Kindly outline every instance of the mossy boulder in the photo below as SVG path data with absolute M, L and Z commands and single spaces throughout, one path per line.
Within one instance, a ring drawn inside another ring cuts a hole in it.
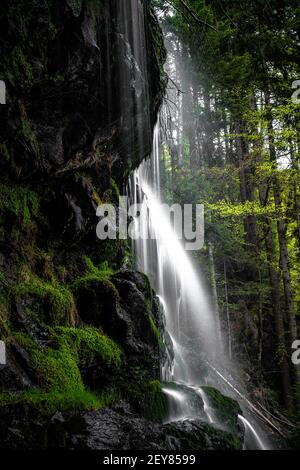
M 236 435 L 221 429 L 214 425 L 210 425 L 199 420 L 188 420 L 166 425 L 165 429 L 172 446 L 173 450 L 198 450 L 202 451 L 211 450 L 242 450 L 242 442 Z
M 27 304 L 27 313 L 29 317 L 34 315 L 35 310 L 37 315 L 37 309 L 34 307 L 39 306 L 38 311 L 40 314 L 40 321 L 50 325 L 73 325 L 77 323 L 77 312 L 72 293 L 69 288 L 53 280 L 52 282 L 47 282 L 37 276 L 29 275 L 25 281 L 16 285 L 12 289 L 15 299 L 24 304 Z
M 125 351 L 127 369 L 129 374 L 138 376 L 143 381 L 159 378 L 160 370 L 160 353 L 162 345 L 158 328 L 161 321 L 157 305 L 153 300 L 153 293 L 147 277 L 142 274 L 131 271 L 125 271 L 114 274 L 108 270 L 91 273 L 74 282 L 73 289 L 79 317 L 86 323 L 102 328 L 105 333 L 119 343 Z
M 159 313 L 148 279 L 142 274 L 131 272 L 114 273 L 107 265 L 98 268 L 87 258 L 88 271 L 68 285 L 53 280 L 47 282 L 29 273 L 20 284 L 10 284 L 8 288 L 11 297 L 14 293 L 7 335 L 8 365 L 4 370 L 2 388 L 2 392 L 13 392 L 12 400 L 30 402 L 32 406 L 46 406 L 47 396 L 51 407 L 57 397 L 57 407 L 71 405 L 73 393 L 81 393 L 80 397 L 74 398 L 75 402 L 91 397 L 87 394 L 91 389 L 97 394 L 103 390 L 115 388 L 125 397 L 131 400 L 137 410 L 150 419 L 159 420 L 165 415 L 166 401 L 159 384 L 161 343 L 158 336 Z M 76 308 L 76 326 L 68 321 L 70 308 Z M 6 403 L 6 395 L 1 403 Z M 124 367 L 120 368 L 121 361 Z
M 232 433 L 239 434 L 241 430 L 238 418 L 238 415 L 242 415 L 242 411 L 240 406 L 238 402 L 231 398 L 222 394 L 221 392 L 214 388 L 210 387 L 201 387 L 203 391 L 208 399 L 210 407 L 212 408 L 217 422 L 222 423 L 222 425 L 228 428 Z
M 150 421 L 162 423 L 165 421 L 168 411 L 168 403 L 167 398 L 163 391 L 163 384 L 158 380 L 150 380 L 152 381 L 143 382 L 137 381 L 137 383 L 131 383 L 127 389 L 127 394 L 125 394 L 126 398 L 135 411 Z

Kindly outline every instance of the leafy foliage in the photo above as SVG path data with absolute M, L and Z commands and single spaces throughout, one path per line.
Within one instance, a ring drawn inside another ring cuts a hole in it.
M 300 107 L 292 98 L 294 80 L 300 79 L 299 56 L 299 42 L 295 32 L 299 30 L 299 6 L 296 1 L 238 2 L 209 0 L 161 1 L 155 2 L 164 24 L 170 57 L 167 71 L 171 78 L 164 119 L 163 165 L 161 169 L 165 198 L 172 203 L 204 203 L 206 216 L 206 245 L 202 252 L 193 254 L 209 278 L 214 273 L 217 290 L 216 302 L 225 336 L 233 335 L 233 353 L 247 369 L 256 385 L 262 401 L 270 395 L 269 388 L 278 391 L 280 369 L 286 367 L 289 371 L 289 377 L 285 383 L 281 382 L 281 399 L 291 408 L 291 387 L 299 382 L 290 359 L 291 339 L 299 337 L 300 293 L 299 282 L 300 262 L 299 137 Z M 294 410 L 298 399 L 294 393 Z

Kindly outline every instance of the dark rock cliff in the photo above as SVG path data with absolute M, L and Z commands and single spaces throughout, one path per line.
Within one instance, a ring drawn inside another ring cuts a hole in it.
M 95 448 L 174 448 L 237 447 L 236 440 L 225 433 L 211 430 L 211 438 L 201 424 L 181 424 L 170 428 L 155 424 L 165 412 L 166 404 L 159 382 L 160 359 L 164 353 L 161 333 L 163 322 L 158 303 L 146 277 L 132 269 L 130 250 L 125 240 L 98 240 L 96 236 L 96 208 L 101 203 L 118 204 L 118 197 L 129 174 L 151 151 L 153 129 L 164 93 L 165 81 L 162 71 L 165 55 L 161 31 L 149 2 L 145 0 L 139 10 L 145 24 L 144 56 L 136 57 L 133 36 L 128 33 L 138 0 L 127 1 L 134 12 L 120 11 L 120 0 L 2 0 L 0 7 L 0 37 L 1 55 L 0 78 L 7 86 L 7 104 L 0 106 L 0 337 L 6 344 L 8 363 L 0 368 L 0 448 L 43 448 L 48 447 Z M 111 435 L 111 443 L 94 441 L 101 422 L 103 436 Z M 80 429 L 72 433 L 74 419 Z M 187 439 L 195 431 L 198 437 Z M 144 436 L 136 440 L 137 432 Z

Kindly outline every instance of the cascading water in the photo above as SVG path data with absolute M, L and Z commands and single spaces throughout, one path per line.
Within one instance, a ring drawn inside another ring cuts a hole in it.
M 143 162 L 137 171 L 132 175 L 128 189 L 131 205 L 136 205 L 137 214 L 134 218 L 133 248 L 138 269 L 148 275 L 153 286 L 157 293 L 165 315 L 166 327 L 173 348 L 174 360 L 169 360 L 162 364 L 162 379 L 164 383 L 163 389 L 169 400 L 170 410 L 168 421 L 180 420 L 197 416 L 206 419 L 209 423 L 222 424 L 217 422 L 214 412 L 210 407 L 209 400 L 201 386 L 221 384 L 211 377 L 210 370 L 223 381 L 222 391 L 228 392 L 228 387 L 232 387 L 234 397 L 242 396 L 226 377 L 220 361 L 222 347 L 217 326 L 217 322 L 201 281 L 201 275 L 197 272 L 179 240 L 171 223 L 170 218 L 160 200 L 160 186 L 159 163 L 160 154 L 159 133 L 157 126 L 154 133 L 153 151 L 151 160 Z M 263 449 L 267 448 L 251 422 L 244 416 L 239 416 L 240 421 L 245 429 L 245 438 L 244 447 L 248 449 Z M 193 394 L 201 397 L 203 406 L 197 405 L 197 400 L 192 399 Z
M 216 331 L 215 320 L 211 314 L 211 310 L 203 287 L 193 266 L 177 236 L 161 203 L 159 189 L 159 161 L 158 130 L 156 129 L 154 135 L 154 148 L 152 161 L 143 163 L 133 176 L 130 191 L 132 204 L 140 203 L 140 215 L 136 220 L 136 233 L 142 234 L 134 243 L 134 247 L 138 268 L 149 276 L 153 286 L 158 294 L 163 305 L 166 318 L 166 326 L 172 340 L 175 356 L 174 368 L 172 372 L 172 378 L 181 381 L 199 381 L 199 368 L 193 366 L 188 357 L 191 341 L 200 358 L 202 352 L 212 358 L 217 352 L 218 341 L 215 333 Z M 168 378 L 166 373 L 164 379 Z
M 239 415 L 239 420 L 243 423 L 245 430 L 244 449 L 248 449 L 255 448 L 259 450 L 265 450 L 265 445 L 255 429 L 254 428 L 252 424 L 246 419 L 243 416 Z

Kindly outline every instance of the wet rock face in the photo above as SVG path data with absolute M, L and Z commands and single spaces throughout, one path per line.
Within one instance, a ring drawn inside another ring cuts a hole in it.
M 0 40 L 3 60 L 1 74 L 7 85 L 8 101 L 7 115 L 1 110 L 5 130 L 1 129 L 9 152 L 14 160 L 15 169 L 28 177 L 33 173 L 59 175 L 63 179 L 65 175 L 73 172 L 88 173 L 99 180 L 104 188 L 107 183 L 105 176 L 114 176 L 119 182 L 151 151 L 152 132 L 158 108 L 161 102 L 164 88 L 160 71 L 164 58 L 164 48 L 162 43 L 157 47 L 161 34 L 154 15 L 146 1 L 144 10 L 148 50 L 144 52 L 146 59 L 137 57 L 131 37 L 125 34 L 120 17 L 120 2 L 108 0 L 99 2 L 58 0 L 52 1 L 18 0 L 14 3 L 4 0 L 1 4 L 1 16 L 3 23 L 8 17 L 8 29 L 1 28 Z M 138 139 L 142 134 L 144 146 L 142 153 Z M 12 142 L 18 134 L 18 144 Z
M 149 3 L 133 0 L 129 2 L 144 9 L 146 45 L 140 56 L 136 56 L 132 35 L 125 32 L 119 0 L 88 1 L 46 0 L 17 0 L 13 2 L 3 0 L 0 5 L 0 42 L 1 50 L 0 79 L 5 81 L 7 90 L 7 106 L 0 106 L 0 184 L 3 176 L 11 187 L 17 183 L 37 193 L 41 200 L 41 209 L 44 221 L 39 220 L 39 244 L 44 246 L 59 239 L 65 243 L 81 240 L 84 245 L 98 242 L 94 229 L 97 224 L 96 209 L 100 202 L 111 202 L 112 179 L 121 189 L 127 180 L 127 176 L 151 151 L 153 129 L 164 94 L 165 83 L 162 72 L 165 54 L 161 31 Z M 4 240 L 6 247 L 24 242 L 18 233 Z M 11 220 L 6 223 L 6 232 L 18 221 Z M 128 18 L 128 31 L 134 26 Z
M 7 358 L 6 365 L 0 367 L 0 392 L 8 391 L 13 392 L 23 390 L 27 388 L 32 387 L 36 380 L 34 366 L 31 361 L 26 352 L 16 344 L 10 346 L 6 353 Z
M 148 421 L 135 414 L 125 401 L 112 409 L 104 409 L 100 411 L 76 414 L 70 414 L 56 413 L 51 419 L 46 421 L 41 415 L 33 414 L 31 426 L 25 419 L 17 418 L 4 430 L 7 425 L 7 415 L 4 411 L 0 412 L 1 419 L 0 434 L 0 449 L 11 448 L 22 449 L 65 448 L 79 450 L 174 450 L 182 451 L 187 450 L 238 450 L 242 448 L 242 441 L 233 435 L 199 420 L 188 420 L 170 424 L 162 425 Z
M 241 449 L 242 445 L 240 441 L 231 434 L 214 427 L 208 425 L 200 420 L 189 420 L 163 425 L 151 423 L 133 414 L 130 414 L 130 408 L 125 404 L 121 404 L 118 408 L 109 410 L 103 410 L 97 413 L 87 413 L 81 416 L 81 432 L 74 442 L 76 448 L 95 450 L 120 450 L 127 449 L 150 450 L 220 450 Z

